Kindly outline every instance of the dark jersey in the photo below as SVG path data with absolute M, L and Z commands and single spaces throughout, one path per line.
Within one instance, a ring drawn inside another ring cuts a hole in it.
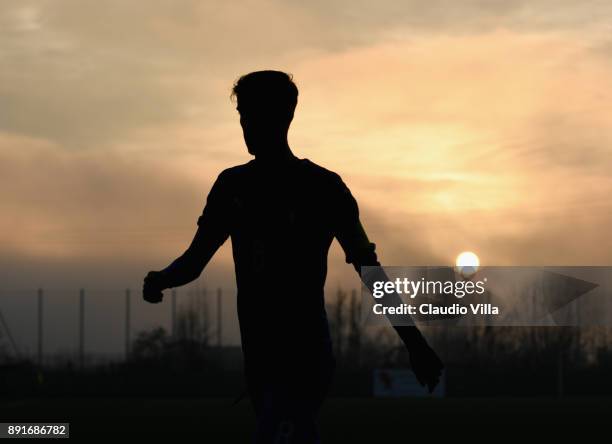
M 331 343 L 324 302 L 324 287 L 327 271 L 328 250 L 335 236 L 346 253 L 346 260 L 358 270 L 360 265 L 378 265 L 373 244 L 369 242 L 360 223 L 357 204 L 347 187 L 338 175 L 307 160 L 292 157 L 280 163 L 270 164 L 255 160 L 223 171 L 212 187 L 202 214 L 198 220 L 198 231 L 188 250 L 163 271 L 168 288 L 182 285 L 196 278 L 217 249 L 227 238 L 231 238 L 238 293 L 237 300 L 242 345 L 247 369 L 276 368 L 286 371 L 287 367 L 302 368 L 331 355 Z

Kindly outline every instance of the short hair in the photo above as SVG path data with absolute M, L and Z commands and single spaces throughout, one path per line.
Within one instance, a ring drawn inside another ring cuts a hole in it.
M 269 111 L 273 111 L 292 116 L 297 104 L 298 94 L 298 89 L 293 80 L 292 75 L 284 72 L 271 70 L 263 70 L 249 73 L 240 77 L 233 85 L 231 97 L 235 97 L 242 106 L 251 107 L 257 109 L 262 108 Z

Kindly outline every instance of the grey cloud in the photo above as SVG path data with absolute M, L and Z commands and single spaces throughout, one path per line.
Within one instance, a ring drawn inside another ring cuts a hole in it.
M 163 249 L 175 244 L 187 244 L 195 230 L 195 223 L 205 201 L 207 187 L 163 164 L 134 159 L 110 153 L 87 153 L 77 156 L 67 150 L 51 146 L 33 146 L 26 141 L 15 140 L 13 146 L 5 141 L 0 147 L 0 172 L 5 184 L 0 190 L 3 214 L 9 215 L 0 222 L 2 229 L 0 236 L 4 251 L 21 251 L 34 257 L 48 257 L 51 262 L 54 257 L 116 257 L 135 258 L 163 256 Z
M 228 105 L 227 96 L 232 80 L 241 72 L 266 66 L 284 66 L 287 62 L 299 60 L 301 51 L 337 51 L 360 45 L 371 44 L 388 37 L 388 31 L 415 32 L 477 32 L 498 27 L 521 29 L 558 29 L 605 23 L 612 15 L 612 4 L 605 2 L 501 1 L 497 2 L 440 0 L 423 1 L 287 2 L 277 0 L 234 2 L 204 2 L 193 0 L 104 1 L 80 0 L 37 0 L 26 3 L 14 2 L 0 12 L 0 56 L 3 68 L 0 72 L 0 129 L 48 138 L 72 147 L 103 145 L 138 127 L 182 119 L 196 101 L 208 124 L 218 121 L 217 109 Z M 219 85 L 226 85 L 227 91 L 220 92 Z
M 257 37 L 257 26 L 240 28 L 249 18 L 245 10 L 239 15 L 226 5 L 205 4 L 195 1 L 171 2 L 167 1 L 119 2 L 64 1 L 60 2 L 38 1 L 25 6 L 19 3 L 0 12 L 0 54 L 4 68 L 0 72 L 0 129 L 51 139 L 72 147 L 87 147 L 105 144 L 140 126 L 151 125 L 183 118 L 197 100 L 209 122 L 215 119 L 218 106 L 226 106 L 232 81 L 241 66 L 262 56 L 276 59 L 279 53 L 295 44 L 291 39 L 276 39 L 270 34 Z M 219 95 L 218 78 L 227 83 L 227 92 Z
M 306 3 L 293 1 L 312 13 L 319 15 L 321 19 L 344 31 L 345 35 L 351 34 L 360 39 L 359 29 L 366 34 L 374 29 L 403 28 L 407 31 L 426 31 L 446 33 L 462 32 L 480 32 L 500 27 L 519 30 L 529 30 L 564 29 L 586 25 L 601 24 L 606 25 L 612 14 L 612 6 L 609 2 L 598 0 L 578 2 L 570 0 L 541 0 L 537 1 L 521 0 L 432 0 L 428 1 L 412 0 L 401 1 L 387 0 L 373 2 L 366 0 L 346 0 L 331 2 L 321 0 Z

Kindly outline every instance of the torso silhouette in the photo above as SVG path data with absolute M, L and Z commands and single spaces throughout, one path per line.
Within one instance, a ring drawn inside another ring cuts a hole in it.
M 214 252 L 227 238 L 231 237 L 238 292 L 238 312 L 241 336 L 247 374 L 259 378 L 264 375 L 277 380 L 282 376 L 317 369 L 333 360 L 324 297 L 328 250 L 334 237 L 338 238 L 347 255 L 347 262 L 363 265 L 377 265 L 374 245 L 369 242 L 359 222 L 357 205 L 349 190 L 338 175 L 307 160 L 292 156 L 280 162 L 270 163 L 255 160 L 223 171 L 213 186 L 198 222 L 200 237 L 207 240 L 198 241 L 198 233 L 188 251 L 164 271 L 171 276 L 173 270 L 185 269 L 184 261 L 194 257 L 198 274 Z

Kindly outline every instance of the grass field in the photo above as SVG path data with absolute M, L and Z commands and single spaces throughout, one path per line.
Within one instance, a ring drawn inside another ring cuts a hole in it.
M 553 399 L 531 398 L 449 399 L 394 399 L 332 398 L 326 402 L 320 416 L 320 426 L 323 443 L 386 443 L 474 441 L 498 442 L 502 441 L 531 442 L 535 439 L 542 441 L 610 442 L 611 438 L 604 435 L 610 428 L 612 409 L 612 398 Z M 146 440 L 158 438 L 168 442 L 233 443 L 249 443 L 254 421 L 250 406 L 246 400 L 233 407 L 231 398 L 188 399 L 64 398 L 52 400 L 5 400 L 0 403 L 0 422 L 17 421 L 57 421 L 70 422 L 71 439 L 86 442 L 99 438 L 118 438 L 123 435 Z

